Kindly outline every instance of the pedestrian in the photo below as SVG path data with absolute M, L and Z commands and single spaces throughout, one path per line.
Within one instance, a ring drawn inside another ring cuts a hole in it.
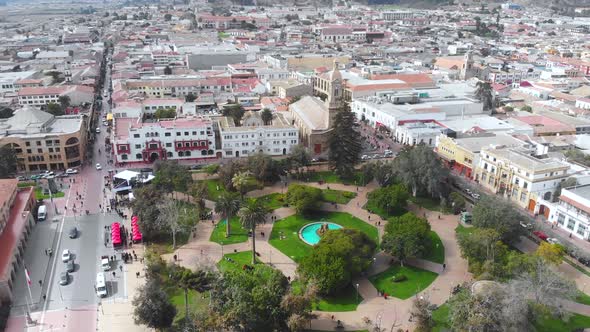
M 45 249 L 45 255 L 48 255 L 48 251 L 49 250 Z
M 136 271 L 136 278 L 139 278 L 140 274 L 139 270 L 137 273 Z
M 335 318 L 334 314 L 333 316 L 332 314 L 331 319 L 334 320 Z
M 39 280 L 38 282 L 41 287 L 42 285 L 42 280 Z
M 446 268 L 446 263 L 443 263 L 442 268 L 443 266 L 443 272 Z
M 368 220 L 371 220 L 371 215 L 369 215 L 368 218 Z
M 114 271 L 112 273 L 114 279 L 116 276 L 116 272 Z
M 378 226 L 380 226 L 381 222 L 382 221 L 378 221 Z
M 42 297 L 44 302 L 46 299 L 46 294 L 42 294 L 44 295 Z
M 177 261 L 177 256 L 176 253 L 173 257 L 174 261 Z
M 123 267 L 122 266 L 121 264 L 119 267 L 121 272 L 122 272 Z

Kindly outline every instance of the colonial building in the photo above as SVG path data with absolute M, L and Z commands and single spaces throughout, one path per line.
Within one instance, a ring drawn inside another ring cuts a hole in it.
M 554 210 L 551 212 L 549 220 L 578 238 L 586 240 L 590 240 L 590 185 L 584 185 L 562 189 L 558 204 L 554 204 Z
M 54 116 L 48 113 L 32 108 L 18 109 L 11 118 L 0 119 L 0 146 L 9 145 L 15 150 L 18 160 L 18 170 L 27 172 L 45 170 L 62 170 L 73 167 L 79 166 L 83 163 L 86 150 L 86 117 L 81 115 Z
M 170 119 L 151 122 L 142 122 L 141 117 L 135 118 L 114 118 L 114 136 L 113 149 L 117 163 L 149 163 L 159 160 L 208 160 L 217 158 L 216 151 L 215 135 L 212 122 L 201 118 L 193 117 Z
M 343 107 L 343 82 L 342 77 L 338 68 L 338 63 L 334 61 L 334 67 L 332 71 L 328 73 L 327 80 L 316 80 L 313 84 L 322 84 L 322 90 L 327 92 L 327 96 L 325 102 L 316 97 L 306 96 L 289 106 L 295 125 L 299 130 L 302 144 L 309 149 L 314 155 L 325 154 L 328 150 L 328 138 L 332 128 L 334 115 Z
M 223 157 L 245 157 L 259 153 L 263 153 L 267 155 L 285 155 L 290 153 L 293 147 L 299 145 L 299 133 L 297 128 L 289 123 L 281 113 L 274 113 L 272 122 L 265 125 L 260 116 L 260 112 L 254 112 L 250 111 L 244 115 L 241 126 L 236 126 L 232 117 L 223 117 L 218 121 L 218 125 L 222 144 Z

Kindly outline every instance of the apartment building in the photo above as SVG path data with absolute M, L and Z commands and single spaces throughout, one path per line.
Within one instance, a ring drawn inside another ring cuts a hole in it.
M 19 88 L 18 83 L 19 81 L 31 78 L 36 73 L 33 71 L 24 71 L 20 72 L 8 72 L 0 73 L 0 95 L 9 92 L 17 92 Z
M 203 118 L 192 117 L 180 118 L 150 122 L 142 122 L 141 116 L 131 118 L 114 118 L 114 134 L 113 149 L 116 163 L 151 163 L 157 160 L 208 160 L 217 158 L 216 151 L 215 135 L 212 122 Z
M 46 105 L 49 103 L 59 103 L 59 96 L 69 96 L 71 105 L 81 105 L 85 103 L 92 103 L 94 98 L 94 88 L 92 87 L 79 85 L 64 85 L 62 86 L 34 87 L 23 87 L 18 92 L 18 101 L 21 106 L 37 106 L 41 107 Z
M 495 70 L 488 73 L 488 78 L 491 83 L 506 84 L 519 83 L 525 80 L 537 80 L 541 77 L 541 72 L 534 70 L 531 71 L 525 70 L 497 71 Z
M 412 11 L 384 11 L 380 13 L 380 15 L 383 20 L 390 21 L 397 21 L 401 20 L 414 18 L 415 13 Z
M 281 113 L 274 113 L 272 123 L 265 125 L 260 116 L 260 112 L 247 112 L 242 120 L 242 126 L 236 126 L 232 118 L 228 117 L 223 117 L 218 121 L 218 125 L 222 144 L 223 157 L 245 157 L 259 153 L 273 156 L 289 154 L 293 148 L 299 144 L 299 137 L 298 128 L 290 124 Z
M 590 185 L 579 186 L 562 189 L 558 204 L 554 204 L 548 221 L 555 223 L 559 227 L 569 232 L 574 236 L 589 241 L 590 239 Z
M 482 149 L 476 171 L 475 180 L 488 189 L 511 200 L 518 205 L 532 212 L 538 212 L 542 214 L 549 214 L 548 210 L 541 209 L 537 201 L 541 200 L 550 201 L 559 183 L 565 180 L 568 176 L 569 165 L 557 159 L 546 157 L 546 147 L 541 145 L 535 149 L 520 147 L 516 148 L 496 147 L 490 147 Z
M 9 145 L 15 150 L 18 161 L 18 170 L 29 172 L 45 170 L 61 170 L 82 165 L 86 151 L 86 117 L 82 115 L 75 115 L 55 116 L 31 107 L 27 107 L 16 111 L 12 117 L 5 119 L 0 119 L 0 146 Z
M 127 91 L 139 93 L 152 98 L 184 97 L 190 93 L 197 95 L 201 92 L 209 92 L 218 93 L 231 91 L 231 77 L 204 78 L 192 77 L 175 77 L 169 78 L 155 77 L 146 79 L 128 80 L 124 83 L 124 87 Z

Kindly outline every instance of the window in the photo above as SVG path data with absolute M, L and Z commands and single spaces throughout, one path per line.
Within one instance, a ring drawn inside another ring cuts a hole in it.
M 26 146 L 30 146 L 30 142 L 28 140 L 26 143 Z
M 142 148 L 141 147 L 141 144 L 135 144 L 135 148 L 138 149 Z
M 520 196 L 520 200 L 521 202 L 525 202 L 526 200 L 526 193 L 524 192 L 522 192 Z
M 135 158 L 138 159 L 142 159 L 142 154 L 139 153 L 135 155 Z
M 121 157 L 122 160 L 127 160 L 128 159 L 128 155 L 126 154 L 122 154 Z
M 565 216 L 563 214 L 559 214 L 558 217 L 557 221 L 560 225 L 564 225 L 565 220 Z
M 36 141 L 36 145 L 39 146 L 41 146 L 42 145 L 41 141 Z
M 182 146 L 182 143 L 177 143 L 176 147 L 177 146 L 179 148 L 183 147 Z
M 523 188 L 526 189 L 527 189 L 528 185 L 528 182 L 524 182 L 523 184 Z
M 169 158 L 173 157 L 173 153 L 171 152 L 167 152 L 167 157 Z M 168 144 L 170 144 L 169 142 Z
M 581 224 L 578 224 L 577 230 L 577 234 L 582 235 L 580 236 L 584 236 L 584 234 L 587 228 L 586 225 L 584 225 L 580 223 Z
M 166 147 L 172 147 L 172 143 L 166 143 Z
M 171 135 L 171 133 L 167 132 L 165 134 L 166 137 L 170 137 Z
M 192 135 L 196 136 L 198 134 L 196 133 L 198 132 L 194 131 L 193 130 Z
M 53 148 L 48 148 L 48 150 L 50 153 L 54 152 Z
M 573 230 L 575 225 L 575 220 L 571 218 L 569 218 L 568 222 L 567 227 L 569 230 Z
M 184 132 L 185 137 L 186 136 L 189 136 L 189 132 L 187 131 L 188 132 Z
M 140 134 L 134 134 L 133 137 L 136 138 L 140 138 Z
M 182 133 L 180 132 L 176 132 L 176 136 L 181 136 Z
M 38 153 L 43 153 L 43 150 L 41 149 L 37 149 Z

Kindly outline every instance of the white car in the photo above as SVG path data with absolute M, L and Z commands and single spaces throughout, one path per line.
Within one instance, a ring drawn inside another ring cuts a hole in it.
M 69 249 L 65 249 L 62 253 L 61 259 L 62 257 L 62 262 L 68 262 L 71 258 L 71 251 L 70 253 Z
M 361 159 L 364 160 L 370 159 L 368 155 L 362 155 Z
M 476 193 L 472 193 L 471 196 L 475 199 L 480 199 L 480 195 Z
M 551 244 L 557 244 L 561 245 L 561 243 L 558 239 L 554 238 L 547 238 L 547 242 Z
M 74 169 L 67 169 L 65 173 L 68 174 L 77 174 L 78 172 L 78 170 Z
M 96 166 L 96 170 L 101 170 L 102 168 L 101 164 L 99 163 L 97 163 Z

